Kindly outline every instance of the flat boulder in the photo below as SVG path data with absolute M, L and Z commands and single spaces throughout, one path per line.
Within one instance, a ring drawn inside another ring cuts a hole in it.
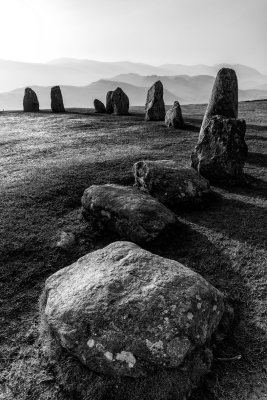
M 108 114 L 112 114 L 114 110 L 113 108 L 112 99 L 112 95 L 113 91 L 108 91 L 106 97 L 106 113 Z
M 172 232 L 177 223 L 177 219 L 174 213 L 167 208 L 156 199 L 147 194 L 142 192 L 135 188 L 111 184 L 93 185 L 85 190 L 82 199 L 83 214 L 85 218 L 92 219 L 102 227 L 106 227 L 119 234 L 120 237 L 137 243 L 147 243 L 162 238 Z
M 96 99 L 95 98 L 94 103 L 95 113 L 106 113 L 106 108 L 105 106 L 100 100 Z
M 195 170 L 193 168 L 183 167 L 177 162 L 173 160 L 162 160 L 154 161 L 144 160 L 134 164 L 133 169 L 135 181 L 134 186 L 147 193 L 155 197 L 163 204 L 175 211 L 179 211 L 180 209 L 193 207 L 204 203 L 206 199 L 211 193 L 209 181 L 203 177 Z
M 238 83 L 235 71 L 229 68 L 221 68 L 218 73 L 215 80 L 211 95 L 202 124 L 201 133 L 202 133 L 209 122 L 210 118 L 214 116 L 219 115 L 223 116 L 227 118 L 238 118 Z
M 152 85 L 148 91 L 147 96 L 145 108 L 146 111 L 145 118 L 146 121 L 164 121 L 165 117 L 165 106 L 163 98 L 163 86 L 161 81 L 157 81 Z
M 113 110 L 114 114 L 119 115 L 128 115 L 129 113 L 129 99 L 128 97 L 121 88 L 118 87 L 117 89 L 112 92 L 111 99 Z
M 191 166 L 197 170 L 202 175 L 216 185 L 216 183 L 237 183 L 243 180 L 243 170 L 248 152 L 248 148 L 245 141 L 246 121 L 233 118 L 226 118 L 222 116 L 215 116 L 210 119 L 202 132 L 200 133 L 197 145 L 191 156 Z
M 56 113 L 60 113 L 65 112 L 65 110 L 61 90 L 59 86 L 55 86 L 51 88 L 51 106 L 52 112 Z
M 71 265 L 58 271 L 47 279 L 41 303 L 41 314 L 42 324 L 46 326 L 51 338 L 88 368 L 101 374 L 136 378 L 145 377 L 158 370 L 169 370 L 171 375 L 174 368 L 181 368 L 184 360 L 194 356 L 198 349 L 205 345 L 217 328 L 224 311 L 223 295 L 198 274 L 176 261 L 164 258 L 146 251 L 132 242 L 115 242 L 104 248 L 87 254 Z
M 25 90 L 23 101 L 23 108 L 24 112 L 38 112 L 39 110 L 39 102 L 36 93 L 31 88 L 27 87 Z
M 180 105 L 178 101 L 175 101 L 174 104 L 171 109 L 170 109 L 166 112 L 165 119 L 165 123 L 167 127 L 170 127 L 178 129 L 179 128 L 183 128 L 184 126 L 184 122 Z

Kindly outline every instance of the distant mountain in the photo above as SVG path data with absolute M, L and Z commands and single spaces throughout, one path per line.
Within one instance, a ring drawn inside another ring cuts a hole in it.
M 121 87 L 129 97 L 130 101 L 130 105 L 144 105 L 146 100 L 146 96 L 148 88 L 137 86 L 122 82 L 117 82 L 105 80 L 100 80 L 89 85 L 81 86 L 83 87 L 62 85 L 61 87 L 65 108 L 77 107 L 84 108 L 93 108 L 93 100 L 97 98 L 105 103 L 107 91 L 114 90 L 118 87 Z M 10 92 L 0 93 L 0 110 L 4 109 L 7 110 L 21 110 L 22 108 L 24 92 L 24 88 L 20 88 Z M 50 91 L 51 87 L 31 86 L 37 95 L 41 109 L 50 109 Z M 164 98 L 167 104 L 171 104 L 176 100 L 176 96 L 164 88 Z
M 120 87 L 129 95 L 130 105 L 144 105 L 146 100 L 147 90 L 155 81 L 160 79 L 163 83 L 164 87 L 164 100 L 167 105 L 173 104 L 174 100 L 179 100 L 183 104 L 195 103 L 195 104 L 208 102 L 215 77 L 207 76 L 197 76 L 193 77 L 187 76 L 176 76 L 172 77 L 164 76 L 143 76 L 136 74 L 124 74 L 110 80 L 102 79 L 85 86 L 79 86 L 61 85 L 65 107 L 69 108 L 74 107 L 89 108 L 93 108 L 93 101 L 96 97 L 105 103 L 105 100 L 107 91 L 116 89 L 116 87 Z M 24 91 L 24 87 L 5 93 L 0 93 L 0 109 L 11 110 L 21 110 L 23 101 Z M 50 86 L 34 86 L 33 84 L 32 89 L 36 91 L 39 101 L 41 109 L 50 109 Z M 250 90 L 239 90 L 239 101 L 267 98 L 267 90 L 256 89 Z
M 113 62 L 103 62 L 86 59 L 82 60 L 67 58 L 63 58 L 44 63 L 26 63 L 14 61 L 0 60 L 0 93 L 13 90 L 19 87 L 34 86 L 51 86 L 55 85 L 76 86 L 85 86 L 93 82 L 103 79 L 109 80 L 115 76 L 119 75 L 132 73 L 144 76 L 175 76 L 179 75 L 196 76 L 201 76 L 206 75 L 214 77 L 223 64 L 212 66 L 202 65 L 188 66 L 177 64 L 166 64 L 159 66 L 155 66 L 147 64 L 127 61 Z M 257 86 L 262 85 L 267 83 L 267 77 L 254 69 L 243 65 L 237 64 L 235 65 L 225 65 L 235 69 L 238 76 L 240 89 L 257 89 Z

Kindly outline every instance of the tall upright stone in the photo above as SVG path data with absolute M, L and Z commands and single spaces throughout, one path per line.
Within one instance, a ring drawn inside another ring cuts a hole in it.
M 185 127 L 184 126 L 184 122 L 180 105 L 178 101 L 175 101 L 173 107 L 166 112 L 165 121 L 166 126 L 176 128 L 176 129 Z
M 228 118 L 238 118 L 238 83 L 235 71 L 233 69 L 225 68 L 221 68 L 216 77 L 209 102 L 204 117 L 201 128 L 201 132 L 205 129 L 209 122 L 209 121 L 213 116 L 218 115 Z
M 61 90 L 59 86 L 55 86 L 51 88 L 51 106 L 52 112 L 56 113 L 60 113 L 65 112 L 65 110 Z
M 106 113 L 106 108 L 105 106 L 100 100 L 96 99 L 95 98 L 94 103 L 95 113 Z
M 27 87 L 25 90 L 23 101 L 23 108 L 24 112 L 38 112 L 39 110 L 39 102 L 36 94 L 31 88 Z
M 147 96 L 145 108 L 146 111 L 145 118 L 146 121 L 164 121 L 165 117 L 165 106 L 163 98 L 163 86 L 161 81 L 156 81 L 151 87 L 148 91 Z
M 114 110 L 113 111 L 112 96 L 113 91 L 108 91 L 106 97 L 106 113 L 108 114 L 112 114 Z
M 111 98 L 113 109 L 114 114 L 119 115 L 128 115 L 129 113 L 129 99 L 128 97 L 120 87 L 119 87 L 112 93 Z

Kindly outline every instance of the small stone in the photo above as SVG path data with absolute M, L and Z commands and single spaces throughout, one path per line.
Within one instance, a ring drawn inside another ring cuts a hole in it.
M 165 123 L 167 127 L 170 127 L 178 129 L 179 128 L 183 128 L 184 126 L 184 122 L 180 105 L 178 101 L 175 101 L 174 104 L 171 109 L 170 109 L 166 112 L 165 119 Z
M 95 98 L 94 103 L 95 113 L 106 113 L 106 108 L 105 106 L 100 100 L 96 99 Z
M 145 120 L 148 121 L 164 121 L 165 117 L 165 106 L 163 98 L 163 86 L 161 82 L 162 81 L 156 81 L 151 87 L 148 91 L 147 96 L 145 108 L 146 110 Z
M 23 108 L 24 112 L 38 112 L 39 110 L 39 102 L 36 94 L 31 88 L 27 87 L 25 90 L 23 101 Z
M 52 112 L 57 113 L 61 113 L 65 112 L 65 110 L 61 90 L 59 86 L 55 86 L 51 88 L 51 106 Z

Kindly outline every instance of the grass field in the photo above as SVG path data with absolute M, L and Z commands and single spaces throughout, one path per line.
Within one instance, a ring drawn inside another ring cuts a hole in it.
M 205 106 L 201 105 L 189 105 L 181 107 L 188 127 L 184 130 L 173 130 L 165 127 L 163 123 L 145 123 L 142 108 L 133 108 L 131 116 L 123 117 L 93 114 L 92 110 L 70 110 L 64 115 L 54 115 L 48 112 L 25 114 L 21 112 L 0 112 L 0 152 L 1 156 L 0 173 L 0 210 L 1 214 L 0 235 L 0 298 L 1 304 L 0 327 L 0 399 L 11 400 L 81 399 L 77 395 L 64 392 L 51 365 L 43 360 L 38 343 L 38 300 L 46 277 L 90 251 L 102 247 L 117 238 L 109 235 L 103 238 L 86 226 L 80 215 L 80 199 L 85 188 L 93 184 L 113 182 L 128 185 L 133 184 L 132 163 L 141 159 L 176 159 L 183 165 L 189 165 L 190 154 L 196 144 Z M 266 239 L 267 167 L 266 143 L 267 139 L 267 101 L 240 103 L 240 117 L 247 120 L 246 140 L 250 151 L 245 169 L 249 184 L 245 187 L 213 188 L 220 196 L 203 210 L 187 211 L 178 215 L 185 226 L 185 233 L 163 248 L 152 248 L 153 252 L 179 261 L 198 272 L 224 293 L 235 310 L 235 322 L 229 336 L 215 352 L 215 360 L 212 371 L 202 388 L 193 394 L 192 399 L 267 400 L 267 263 Z M 55 247 L 60 231 L 74 232 L 77 237 L 77 245 L 71 252 L 65 252 Z M 241 359 L 222 361 L 217 358 L 231 358 L 241 355 Z

